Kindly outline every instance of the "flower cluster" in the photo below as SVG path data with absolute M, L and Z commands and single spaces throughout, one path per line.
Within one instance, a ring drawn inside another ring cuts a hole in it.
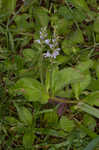
M 48 38 L 47 29 L 46 27 L 43 28 L 41 28 L 40 35 L 40 39 L 39 39 L 35 41 L 39 44 L 45 44 L 49 47 L 49 51 L 48 49 L 47 52 L 42 55 L 46 58 L 54 58 L 55 59 L 57 55 L 58 57 L 60 49 L 58 43 L 58 38 L 56 34 L 55 33 L 52 37 L 52 39 L 48 39 L 47 36 Z
M 47 28 L 45 27 L 43 28 L 41 28 L 40 35 L 40 39 L 36 40 L 35 42 L 39 43 L 37 44 L 42 44 L 45 39 L 46 39 L 48 35 L 47 32 Z

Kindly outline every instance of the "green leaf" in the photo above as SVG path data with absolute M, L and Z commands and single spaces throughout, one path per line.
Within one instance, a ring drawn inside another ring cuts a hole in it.
M 43 27 L 48 25 L 49 21 L 49 18 L 47 10 L 42 7 L 43 8 L 39 7 L 37 9 L 36 7 L 33 11 L 33 14 L 35 18 L 36 22 L 36 26 L 34 27 L 38 27 L 43 26 Z
M 96 126 L 96 120 L 91 116 L 87 114 L 85 114 L 83 118 L 83 123 L 85 126 L 86 127 L 87 127 L 92 130 L 94 130 Z
M 71 22 L 71 21 L 73 18 L 73 17 L 70 12 L 68 8 L 65 6 L 60 6 L 60 8 L 58 10 L 58 15 L 65 18 L 67 20 Z M 73 23 L 73 22 L 72 21 L 72 23 Z
M 67 136 L 67 134 L 62 130 L 58 131 L 53 129 L 47 128 L 35 128 L 35 132 L 40 134 L 43 135 L 41 134 L 52 136 L 59 137 L 63 137 L 63 138 Z M 52 125 L 53 125 L 53 124 L 52 123 Z
M 85 0 L 71 0 L 71 1 L 75 7 L 79 8 L 83 8 L 83 9 L 88 11 L 89 9 Z
M 64 89 L 57 92 L 56 95 L 57 96 L 64 98 L 69 98 L 69 99 L 73 97 L 73 93 L 71 89 L 70 88 L 66 88 L 66 90 L 64 90 Z
M 93 66 L 93 62 L 90 58 L 89 60 L 80 62 L 77 66 L 76 64 L 76 69 L 77 69 L 81 72 L 85 72 L 86 71 Z
M 99 33 L 96 33 L 96 42 L 99 43 Z
M 25 124 L 28 125 L 32 125 L 32 115 L 30 111 L 26 108 L 24 107 L 19 107 L 16 103 L 15 106 L 17 110 L 20 120 L 21 121 Z
M 14 42 L 13 33 L 12 35 L 9 31 L 9 46 L 11 47 L 9 47 L 13 52 L 14 50 Z
M 58 115 L 57 114 L 56 111 L 50 112 L 44 114 L 44 119 L 48 123 L 49 126 L 49 124 L 53 126 L 54 125 L 57 124 L 57 121 L 58 121 Z M 52 125 L 52 124 L 54 124 Z
M 76 98 L 79 99 L 79 96 L 83 90 L 85 90 L 88 86 L 90 84 L 91 78 L 90 74 L 88 74 L 84 75 L 84 78 L 80 81 L 76 83 L 72 84 L 72 88 Z
M 67 21 L 66 19 L 59 19 L 56 23 L 56 32 L 58 32 L 58 34 L 64 34 L 69 32 L 69 30 L 68 26 L 70 25 Z
M 76 31 L 71 34 L 70 40 L 72 44 L 83 43 L 84 41 L 84 39 L 81 31 L 79 30 Z
M 63 64 L 69 62 L 70 58 L 71 57 L 60 55 L 58 55 L 56 59 L 57 62 L 58 60 L 58 64 Z
M 35 59 L 36 53 L 31 49 L 24 49 L 23 51 L 23 55 L 26 61 L 33 61 L 31 60 Z
M 97 17 L 94 23 L 93 27 L 95 32 L 98 33 L 99 33 L 99 17 Z
M 71 55 L 71 54 L 76 52 L 80 49 L 75 45 L 77 44 L 85 42 L 84 41 L 84 39 L 81 31 L 77 30 L 77 31 L 71 33 L 68 39 L 67 37 L 61 44 L 62 49 L 66 55 Z
M 42 86 L 40 82 L 34 79 L 30 78 L 23 78 L 19 79 L 16 83 L 15 88 L 15 90 L 22 93 L 28 101 L 35 101 L 33 102 L 38 101 L 41 103 L 47 103 L 48 101 L 49 96 L 48 93 L 46 93 L 45 87 L 43 85 Z
M 18 33 L 20 30 L 21 32 L 24 31 L 30 31 L 30 29 L 32 29 L 34 25 L 33 23 L 30 23 L 26 20 L 29 19 L 29 15 L 25 14 L 21 14 L 23 15 L 18 15 L 15 17 L 15 21 L 17 26 Z
M 80 10 L 81 9 L 74 8 L 73 11 L 73 16 L 74 16 L 76 21 L 78 22 L 82 22 L 85 18 L 86 20 L 86 13 L 85 12 Z
M 66 85 L 70 84 L 71 83 L 77 82 L 79 80 L 83 77 L 80 73 L 80 72 L 75 69 L 71 68 L 67 68 L 65 69 L 64 69 L 60 71 L 54 70 L 52 76 L 52 85 L 53 93 L 54 93 L 61 89 Z
M 66 39 L 61 43 L 61 46 L 63 51 L 66 55 L 70 55 L 72 52 L 72 48 L 71 41 Z
M 97 0 L 87 0 L 88 5 L 90 5 L 92 7 L 96 7 L 97 5 Z
M 99 91 L 94 91 L 96 92 L 93 92 L 86 97 L 84 99 L 85 102 L 91 105 L 99 106 Z
M 97 118 L 99 118 L 99 110 L 87 104 L 80 102 L 79 104 L 78 102 L 77 108 L 78 108 L 87 113 Z
M 96 68 L 96 73 L 98 80 L 99 78 L 99 63 L 98 61 Z
M 46 72 L 46 78 L 45 82 L 47 93 L 49 91 L 50 87 L 50 71 L 48 69 Z
M 90 142 L 84 150 L 94 150 L 97 145 L 98 143 L 99 145 L 99 136 L 98 136 Z
M 92 91 L 98 91 L 99 89 L 99 78 L 97 81 L 96 79 L 92 79 L 90 85 L 89 83 L 88 89 Z
M 32 144 L 34 139 L 34 136 L 32 131 L 28 131 L 30 132 L 26 132 L 23 137 L 23 144 L 26 150 L 31 149 L 32 148 Z
M 16 5 L 16 0 L 2 0 L 2 9 L 6 14 L 6 12 L 11 13 L 13 13 L 15 9 Z
M 75 126 L 74 122 L 72 121 L 74 120 L 69 120 L 66 116 L 62 116 L 60 120 L 60 127 L 67 132 L 71 132 Z
M 93 138 L 95 138 L 99 135 L 95 134 L 97 133 L 91 130 L 85 126 L 79 121 L 76 119 L 75 120 L 75 121 L 80 129 L 90 137 Z
M 10 125 L 16 125 L 19 121 L 15 118 L 10 116 L 6 116 L 5 119 Z

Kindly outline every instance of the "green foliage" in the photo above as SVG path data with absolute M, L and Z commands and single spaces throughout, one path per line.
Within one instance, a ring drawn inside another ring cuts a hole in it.
M 52 85 L 53 93 L 54 93 L 60 90 L 66 86 L 64 85 L 68 85 L 68 84 L 76 82 L 80 80 L 80 79 L 84 76 L 80 74 L 80 72 L 75 69 L 71 68 L 67 68 L 65 69 L 64 69 L 60 71 L 54 70 L 52 76 Z M 61 82 L 58 82 L 59 81 Z
M 99 9 L 97 0 L 52 0 L 54 1 L 46 0 L 0 0 L 0 150 L 36 150 L 40 149 L 49 150 L 64 150 L 62 149 L 71 150 L 92 150 L 90 149 L 99 150 L 99 144 L 98 132 L 99 125 L 99 70 L 99 18 L 98 11 Z
M 93 150 L 99 142 L 99 136 L 97 137 L 90 142 L 84 150 Z
M 1 0 L 1 8 L 4 14 L 5 13 L 11 13 L 9 14 L 13 13 L 16 7 L 16 0 Z
M 26 14 L 22 14 L 24 15 L 18 15 L 15 17 L 15 21 L 17 29 L 17 32 L 21 32 L 19 31 L 23 32 L 32 30 L 34 24 L 32 23 L 34 22 L 28 23 L 27 18 L 28 20 L 30 16 Z
M 85 0 L 71 0 L 71 1 L 74 5 L 74 6 L 78 8 L 82 8 L 86 10 L 88 10 L 88 8 L 87 4 Z
M 53 112 L 49 112 L 44 114 L 44 122 L 45 120 L 47 124 L 48 122 L 48 126 L 49 125 L 55 126 L 54 125 L 56 126 L 58 122 L 58 116 L 56 112 L 54 110 Z
M 98 33 L 99 33 L 99 17 L 97 17 L 94 23 L 94 31 Z
M 92 130 L 94 130 L 96 126 L 96 121 L 92 116 L 85 114 L 83 120 L 83 124 L 87 127 Z
M 23 139 L 23 144 L 26 150 L 31 149 L 32 149 L 33 135 L 34 134 L 30 131 L 28 131 L 24 134 Z
M 80 81 L 79 82 L 72 85 L 72 88 L 76 98 L 79 99 L 79 95 L 83 92 L 82 91 L 86 89 L 90 83 L 91 79 L 90 74 L 88 73 L 84 75 L 85 78 Z
M 92 115 L 93 116 L 97 118 L 99 118 L 99 110 L 87 104 L 83 103 L 79 103 L 78 105 L 78 109 L 79 107 L 82 111 L 87 112 L 87 113 Z
M 38 26 L 43 26 L 44 27 L 48 25 L 49 21 L 48 10 L 42 7 L 43 8 L 39 7 L 41 8 L 37 7 L 39 8 L 34 8 L 33 13 L 33 15 L 36 21 L 36 25 L 35 28 L 40 27 Z
M 93 92 L 86 97 L 85 98 L 85 102 L 86 102 L 91 105 L 94 105 L 99 106 L 99 91 L 94 91 L 96 92 Z
M 17 122 L 18 124 L 18 120 L 15 118 L 10 116 L 6 116 L 5 120 L 11 125 L 16 125 Z
M 36 52 L 35 52 L 31 49 L 24 49 L 23 51 L 23 55 L 26 62 L 28 62 L 34 60 L 36 56 Z
M 16 82 L 15 89 L 17 93 L 20 92 L 22 92 L 26 99 L 30 101 L 35 101 L 33 102 L 38 101 L 41 103 L 47 103 L 48 101 L 48 97 L 49 99 L 48 93 L 46 93 L 45 87 L 41 85 L 42 84 L 38 81 L 34 79 L 30 78 L 24 78 L 20 79 Z
M 74 122 L 72 121 L 74 120 L 69 120 L 66 116 L 62 116 L 62 118 L 60 120 L 60 126 L 63 130 L 67 132 L 71 132 L 75 126 Z
M 19 117 L 20 121 L 27 125 L 32 125 L 32 115 L 28 109 L 24 107 L 19 107 L 15 104 Z
M 83 61 L 79 63 L 76 67 L 76 70 L 77 68 L 80 72 L 84 72 L 90 69 L 93 65 L 93 61 L 91 60 L 86 60 L 88 61 Z

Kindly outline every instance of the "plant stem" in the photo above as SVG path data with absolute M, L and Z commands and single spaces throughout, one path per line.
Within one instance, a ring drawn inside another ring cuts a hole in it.
M 50 100 L 62 103 L 67 103 L 65 104 L 69 103 L 74 104 L 78 104 L 79 101 L 75 100 L 71 100 L 65 99 L 65 100 L 60 98 L 52 97 L 48 100 Z
M 53 68 L 53 60 L 51 58 L 51 63 L 50 76 L 50 88 L 51 92 L 50 90 L 50 95 L 53 96 L 53 94 L 52 84 L 53 80 L 52 82 L 53 78 L 52 80 Z
M 40 68 L 40 78 L 42 85 L 43 83 L 43 71 L 42 67 L 43 67 L 42 63 L 43 61 L 42 54 L 41 52 L 40 61 L 40 66 L 39 64 Z
M 39 65 L 40 69 L 39 67 L 40 73 L 40 79 L 43 86 L 43 64 L 42 66 L 43 62 L 43 43 L 41 46 L 40 59 L 40 64 Z

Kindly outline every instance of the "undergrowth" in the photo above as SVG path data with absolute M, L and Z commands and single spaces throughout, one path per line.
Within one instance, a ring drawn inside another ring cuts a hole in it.
M 0 0 L 0 150 L 99 150 L 99 83 L 99 0 Z

